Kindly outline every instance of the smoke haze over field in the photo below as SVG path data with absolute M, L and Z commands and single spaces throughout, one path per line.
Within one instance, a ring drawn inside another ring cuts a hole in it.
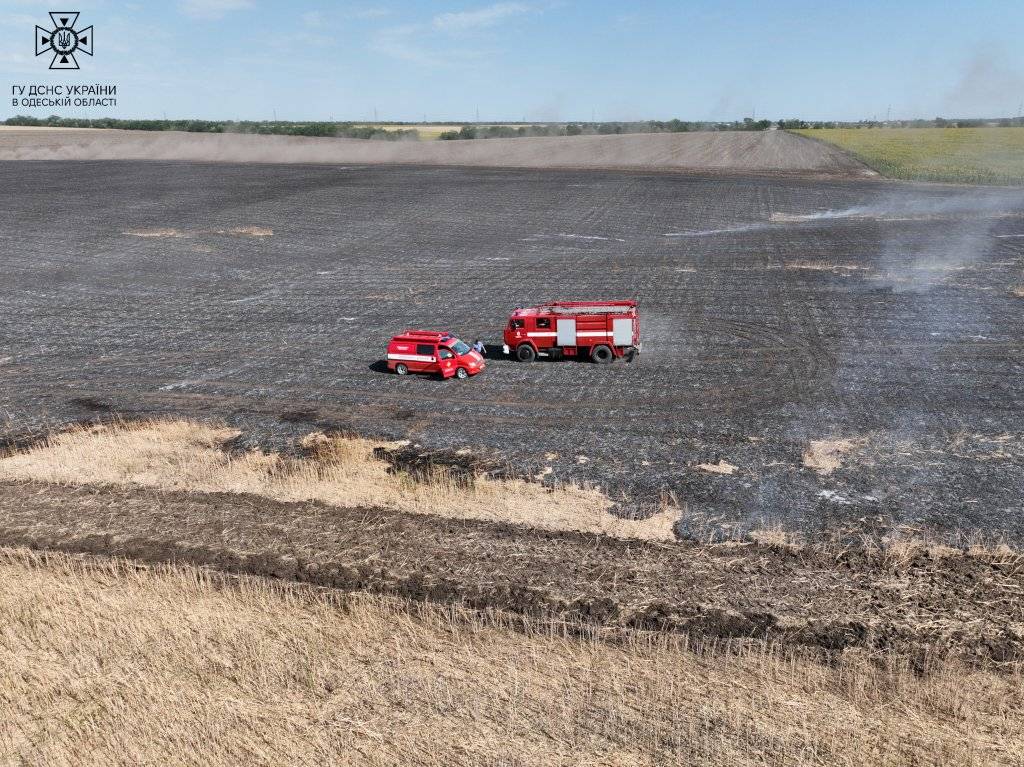
M 1015 234 L 992 235 L 993 226 L 1006 219 L 1018 220 L 1024 229 L 1024 194 L 1006 190 L 968 190 L 951 196 L 947 194 L 938 195 L 922 189 L 902 188 L 885 192 L 877 202 L 843 209 L 827 209 L 812 213 L 774 212 L 765 220 L 714 228 L 666 232 L 663 236 L 694 238 L 751 234 L 789 227 L 824 227 L 838 225 L 851 220 L 876 220 L 884 236 L 878 266 L 880 272 L 894 289 L 903 290 L 923 289 L 941 280 L 945 273 L 968 266 L 987 254 L 994 238 L 1014 238 Z M 943 221 L 945 225 L 939 230 L 929 226 L 929 222 Z
M 1015 66 L 1009 55 L 999 46 L 979 46 L 975 53 L 967 60 L 961 77 L 944 101 L 944 111 L 957 114 L 984 114 L 987 109 L 989 114 L 1012 114 L 1019 110 L 1019 101 L 1024 98 L 1024 69 L 1019 64 Z
M 806 215 L 778 214 L 772 217 L 773 225 L 823 223 L 853 219 L 877 219 L 884 234 L 878 265 L 883 281 L 896 290 L 917 290 L 926 289 L 942 281 L 950 272 L 969 267 L 988 255 L 993 246 L 993 229 L 996 224 L 1009 219 L 1018 221 L 1024 229 L 1024 192 L 979 189 L 964 191 L 954 195 L 930 193 L 923 189 L 917 190 L 905 188 L 888 192 L 877 202 L 841 210 L 828 210 Z M 927 224 L 942 221 L 944 225 L 940 230 Z

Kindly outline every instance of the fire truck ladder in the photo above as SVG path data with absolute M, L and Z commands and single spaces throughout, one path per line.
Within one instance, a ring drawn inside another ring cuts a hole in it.
M 582 303 L 576 305 L 569 303 L 560 303 L 550 304 L 538 307 L 538 310 L 555 314 L 604 314 L 623 313 L 636 308 L 636 304 L 632 302 L 610 302 L 603 304 Z

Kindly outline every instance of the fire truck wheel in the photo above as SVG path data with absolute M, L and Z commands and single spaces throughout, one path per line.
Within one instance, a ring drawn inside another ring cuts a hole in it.
M 613 358 L 612 350 L 606 346 L 600 345 L 593 348 L 591 354 L 591 359 L 593 362 L 603 364 L 611 362 Z
M 532 346 L 528 344 L 522 344 L 516 348 L 516 356 L 519 361 L 524 362 L 533 362 L 536 357 L 536 353 Z
M 459 367 L 456 371 L 456 377 L 463 380 L 468 378 L 468 372 L 465 368 Z
M 399 375 L 407 375 L 409 371 L 407 366 L 404 364 L 398 363 L 395 368 L 395 373 Z

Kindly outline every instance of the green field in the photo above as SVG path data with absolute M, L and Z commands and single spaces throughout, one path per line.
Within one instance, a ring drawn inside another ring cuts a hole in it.
M 795 130 L 794 133 L 833 144 L 845 150 L 885 176 L 903 179 L 973 183 L 1024 184 L 1024 127 L 990 127 L 985 128 L 872 128 Z

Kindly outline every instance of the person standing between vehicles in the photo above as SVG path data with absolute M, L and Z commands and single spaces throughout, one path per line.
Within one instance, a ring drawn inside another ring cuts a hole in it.
M 483 357 L 485 356 L 485 346 L 479 338 L 474 341 L 472 348 Z

